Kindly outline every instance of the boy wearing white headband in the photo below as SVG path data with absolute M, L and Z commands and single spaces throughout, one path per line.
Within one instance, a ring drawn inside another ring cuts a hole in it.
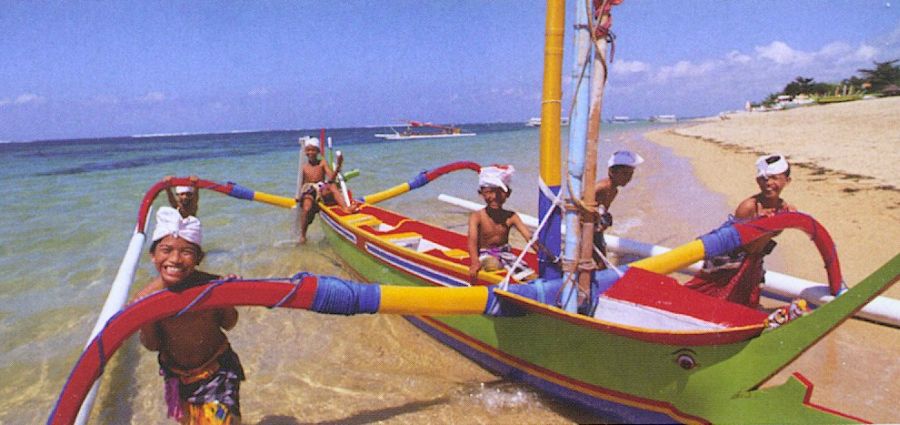
M 514 169 L 511 165 L 494 165 L 486 167 L 482 167 L 479 173 L 479 192 L 486 204 L 485 208 L 471 213 L 468 225 L 468 248 L 470 261 L 469 278 L 472 283 L 476 283 L 479 270 L 492 271 L 499 270 L 515 261 L 517 257 L 512 251 L 508 241 L 510 230 L 514 227 L 526 240 L 530 240 L 532 235 L 519 216 L 514 212 L 503 209 L 503 205 L 511 194 L 510 184 Z
M 166 189 L 167 197 L 171 207 L 179 211 L 182 217 L 194 216 L 196 217 L 199 205 L 199 191 L 197 187 L 197 183 L 199 179 L 196 175 L 190 176 L 191 186 L 175 186 L 175 194 L 173 194 L 171 184 L 172 176 L 166 176 L 163 181 L 167 184 Z
M 607 177 L 597 182 L 595 186 L 595 192 L 598 205 L 598 212 L 600 216 L 597 222 L 594 235 L 594 244 L 605 257 L 607 252 L 604 231 L 614 223 L 609 210 L 618 193 L 620 187 L 624 187 L 632 180 L 634 171 L 638 165 L 644 162 L 643 158 L 636 153 L 626 150 L 620 150 L 613 153 L 607 162 L 608 168 Z M 607 264 L 595 252 L 593 257 L 600 270 L 605 269 Z
M 684 285 L 707 294 L 752 307 L 758 306 L 761 289 L 764 279 L 763 257 L 772 251 L 776 243 L 771 240 L 774 235 L 760 238 L 737 251 L 704 261 L 704 269 Z M 760 156 L 756 162 L 756 181 L 760 192 L 742 201 L 737 207 L 730 221 L 744 221 L 756 218 L 772 216 L 782 212 L 795 212 L 796 208 L 780 197 L 782 191 L 790 182 L 790 165 L 784 156 L 780 154 Z
M 328 204 L 337 203 L 347 212 L 354 212 L 355 204 L 348 206 L 338 188 L 334 183 L 343 163 L 343 157 L 339 152 L 336 158 L 336 167 L 333 171 L 328 164 L 319 157 L 321 151 L 319 138 L 303 136 L 299 140 L 308 161 L 303 165 L 300 171 L 302 177 L 300 189 L 295 198 L 301 211 L 299 217 L 301 233 L 299 243 L 304 245 L 307 240 L 307 231 L 316 214 L 320 197 Z
M 233 307 L 217 309 L 190 311 L 143 326 L 140 332 L 140 342 L 149 350 L 159 352 L 160 373 L 165 378 L 165 397 L 168 407 L 168 416 L 182 423 L 240 423 L 239 386 L 245 375 L 239 359 L 232 350 L 224 331 L 235 327 L 239 312 Z M 162 206 L 157 212 L 150 253 L 152 261 L 159 275 L 136 295 L 135 301 L 161 290 L 179 292 L 221 278 L 195 269 L 205 256 L 201 248 L 202 232 L 200 221 L 192 215 L 184 219 L 176 209 Z M 213 418 L 218 418 L 224 422 L 208 422 Z M 227 278 L 238 278 L 234 274 Z

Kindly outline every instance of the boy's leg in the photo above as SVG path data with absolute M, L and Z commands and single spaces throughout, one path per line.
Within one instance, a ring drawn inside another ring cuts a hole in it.
M 331 195 L 337 203 L 342 209 L 346 213 L 354 213 L 358 211 L 358 206 L 354 204 L 355 205 L 347 205 L 342 193 L 336 184 L 328 184 L 327 189 Z
M 304 244 L 307 240 L 307 232 L 308 226 L 311 221 L 309 219 L 309 215 L 314 201 L 313 198 L 308 195 L 302 197 L 300 220 L 301 234 L 299 243 Z

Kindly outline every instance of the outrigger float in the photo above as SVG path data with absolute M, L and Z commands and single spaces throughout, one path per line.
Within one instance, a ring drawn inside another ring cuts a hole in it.
M 753 423 L 850 423 L 866 421 L 852 413 L 844 413 L 810 402 L 813 384 L 798 373 L 781 385 L 760 389 L 761 385 L 900 278 L 900 254 L 848 290 L 843 284 L 837 254 L 828 232 L 808 214 L 787 213 L 724 227 L 672 250 L 615 269 L 559 272 L 544 258 L 520 251 L 521 268 L 479 273 L 475 283 L 468 282 L 466 236 L 373 205 L 422 186 L 444 174 L 460 169 L 480 170 L 476 163 L 459 163 L 424 172 L 408 182 L 363 198 L 359 211 L 348 214 L 333 206 L 322 205 L 320 217 L 329 242 L 345 261 L 370 284 L 302 272 L 290 278 L 217 281 L 181 292 L 161 291 L 123 307 L 144 244 L 150 207 L 167 183 L 157 182 L 143 197 L 133 237 L 94 332 L 69 377 L 47 422 L 53 424 L 83 423 L 88 419 L 99 376 L 113 353 L 143 325 L 183 312 L 232 306 L 258 306 L 303 309 L 329 314 L 402 314 L 424 331 L 490 370 L 616 422 Z M 694 292 L 667 275 L 701 259 L 725 253 L 783 229 L 798 229 L 807 233 L 822 256 L 832 300 L 805 315 L 772 327 L 767 313 Z M 561 213 L 559 163 L 559 84 L 564 12 L 559 1 L 548 1 L 545 83 L 541 133 L 541 191 L 539 235 L 544 246 L 559 249 Z M 599 72 L 591 75 L 591 106 L 575 104 L 570 129 L 570 193 L 593 193 L 596 145 L 583 144 L 585 129 L 589 140 L 597 140 L 600 118 L 598 97 L 606 78 Z M 610 2 L 595 2 L 593 19 L 579 22 L 579 39 L 594 40 L 594 70 L 605 70 L 605 42 Z M 294 199 L 255 191 L 239 185 L 200 180 L 198 188 L 288 208 L 295 208 Z M 592 227 L 591 196 L 584 195 L 585 214 L 579 217 L 566 213 L 566 253 L 553 253 L 568 263 L 578 259 L 579 232 Z M 573 282 L 585 280 L 590 284 L 589 315 L 575 313 Z M 581 75 L 589 75 L 586 55 L 578 54 Z M 576 97 L 584 99 L 588 84 L 579 84 Z M 577 2 L 579 18 L 588 16 L 583 2 Z M 187 178 L 175 178 L 171 185 L 191 184 Z

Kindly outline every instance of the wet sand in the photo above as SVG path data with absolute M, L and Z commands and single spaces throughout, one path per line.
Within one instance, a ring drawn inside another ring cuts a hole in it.
M 672 149 L 675 154 L 689 159 L 699 180 L 710 190 L 725 195 L 732 207 L 758 191 L 754 178 L 754 163 L 759 154 L 784 153 L 792 163 L 792 181 L 782 196 L 801 210 L 814 216 L 827 228 L 836 242 L 845 279 L 851 287 L 900 252 L 900 201 L 900 133 L 896 119 L 900 114 L 900 98 L 889 98 L 765 113 L 737 114 L 726 120 L 713 120 L 647 134 L 649 140 Z M 850 319 L 770 380 L 766 385 L 780 384 L 794 371 L 800 372 L 816 384 L 811 401 L 879 423 L 900 421 L 900 417 L 891 401 L 900 398 L 900 330 L 857 320 Z M 824 283 L 825 277 L 821 259 L 806 236 L 798 232 L 787 232 L 779 237 L 773 270 Z M 900 299 L 900 287 L 895 285 L 883 295 Z

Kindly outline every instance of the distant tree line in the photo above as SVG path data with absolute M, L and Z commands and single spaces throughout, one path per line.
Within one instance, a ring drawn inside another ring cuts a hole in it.
M 900 59 L 883 62 L 873 62 L 874 67 L 870 69 L 858 69 L 859 76 L 852 76 L 837 83 L 816 82 L 813 78 L 799 76 L 785 86 L 782 92 L 770 94 L 761 104 L 768 105 L 775 103 L 779 96 L 787 95 L 793 98 L 799 95 L 806 95 L 811 97 L 835 95 L 860 94 L 864 93 L 873 94 L 881 94 L 886 88 L 900 86 L 900 66 L 895 65 Z

